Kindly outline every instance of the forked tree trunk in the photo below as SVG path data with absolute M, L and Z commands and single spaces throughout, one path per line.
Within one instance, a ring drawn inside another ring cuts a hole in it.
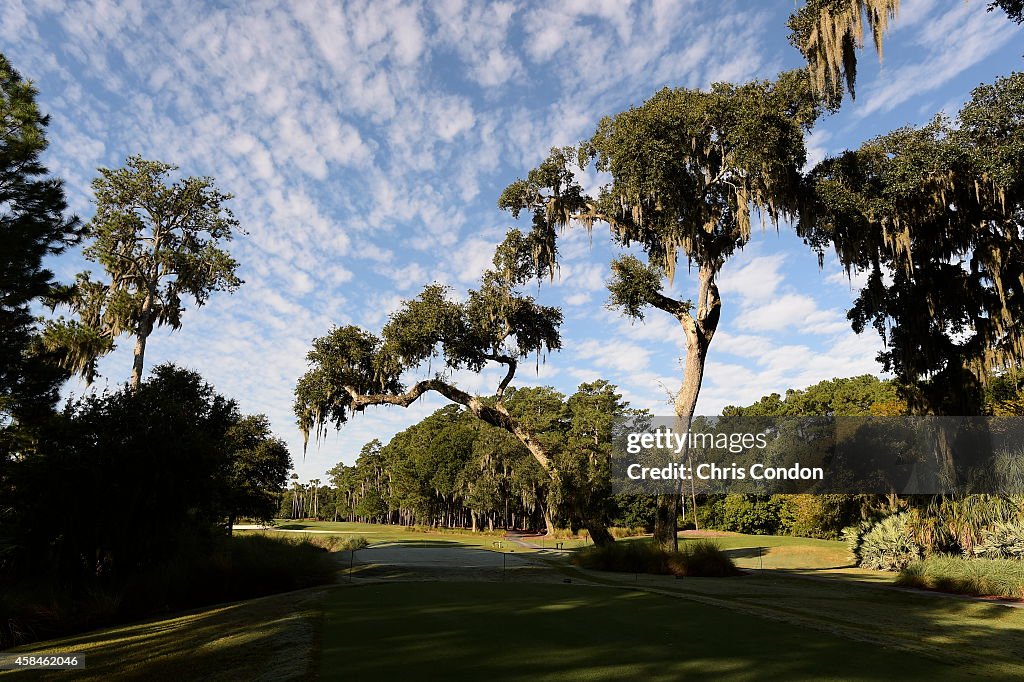
M 696 316 L 691 315 L 687 309 L 681 309 L 676 315 L 684 330 L 687 351 L 681 388 L 677 394 L 674 406 L 677 419 L 677 432 L 689 432 L 700 390 L 710 342 L 716 330 L 720 315 L 721 302 L 714 279 L 716 274 L 715 270 L 703 266 L 699 273 L 699 295 L 697 301 Z M 659 495 L 655 519 L 654 542 L 665 551 L 678 552 L 678 526 L 677 519 L 680 497 L 683 491 L 679 480 L 675 493 L 668 495 Z M 689 461 L 689 439 L 686 438 L 678 457 L 680 461 Z M 690 490 L 694 505 L 695 516 L 695 490 Z

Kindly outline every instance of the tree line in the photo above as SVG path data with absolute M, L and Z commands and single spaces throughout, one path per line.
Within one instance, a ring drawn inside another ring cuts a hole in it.
M 616 512 L 611 508 L 609 460 L 613 422 L 633 413 L 612 384 L 602 380 L 583 384 L 569 397 L 549 387 L 510 389 L 503 400 L 509 415 L 530 432 L 550 458 L 549 466 L 559 474 L 552 477 L 518 438 L 506 430 L 479 420 L 470 409 L 454 405 L 445 407 L 393 437 L 386 445 L 375 439 L 363 447 L 353 465 L 340 463 L 331 470 L 325 517 L 343 520 L 472 529 L 518 529 L 554 532 L 556 527 L 572 529 L 605 527 Z M 297 490 L 286 493 L 281 512 L 293 509 Z
M 517 530 L 555 534 L 564 530 L 576 535 L 587 521 L 649 533 L 656 526 L 657 500 L 648 496 L 613 495 L 610 477 L 610 451 L 613 421 L 646 415 L 622 402 L 614 386 L 603 381 L 584 384 L 569 398 L 548 387 L 513 390 L 508 398 L 510 412 L 542 437 L 561 475 L 556 482 L 546 475 L 526 448 L 507 431 L 478 420 L 470 411 L 455 405 L 444 407 L 383 443 L 376 439 L 364 445 L 353 464 L 340 463 L 329 471 L 329 480 L 297 484 L 282 497 L 281 517 L 479 530 Z M 960 508 L 959 521 L 969 525 L 973 538 L 980 538 L 994 520 L 985 514 L 995 508 L 1010 508 L 1015 501 L 977 503 L 984 496 L 972 495 L 937 500 L 930 496 L 895 496 L 871 494 L 725 495 L 696 491 L 675 519 L 680 527 L 762 534 L 789 534 L 828 539 L 838 539 L 846 528 L 914 507 L 938 529 L 950 520 L 935 509 Z M 805 416 L 890 417 L 908 413 L 897 382 L 864 375 L 826 380 L 806 388 L 767 395 L 748 405 L 724 407 L 724 417 L 794 417 Z M 981 412 L 998 416 L 1024 416 L 1024 374 L 1017 372 L 990 377 Z M 960 542 L 973 547 L 966 535 Z

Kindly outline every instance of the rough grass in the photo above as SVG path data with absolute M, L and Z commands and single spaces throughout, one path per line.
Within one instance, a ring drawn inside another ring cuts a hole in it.
M 902 570 L 896 580 L 897 585 L 977 596 L 999 597 L 1024 600 L 1024 561 L 1008 559 L 987 559 L 937 555 L 912 563 Z
M 469 546 L 490 547 L 494 541 L 500 541 L 505 532 L 476 532 L 460 529 L 442 529 L 422 527 L 411 527 L 400 525 L 278 519 L 273 528 L 266 530 L 236 531 L 236 535 L 263 534 L 275 537 L 294 535 L 301 535 L 310 538 L 350 537 L 357 536 L 363 537 L 372 545 L 388 542 L 416 541 L 423 542 L 437 541 L 449 543 L 453 542 Z
M 665 575 L 674 575 L 678 577 L 724 577 L 737 575 L 741 573 L 730 558 L 713 542 L 703 540 L 682 544 L 678 553 L 665 552 L 649 542 L 617 542 L 601 547 L 591 547 L 578 551 L 572 559 L 573 563 L 581 567 L 594 570 Z
M 4 653 L 58 654 L 77 653 L 85 656 L 86 669 L 73 672 L 61 671 L 44 672 L 23 670 L 7 673 L 33 679 L 105 681 L 119 679 L 157 680 L 305 680 L 314 677 L 318 667 L 317 634 L 322 616 L 323 589 L 312 589 L 204 609 L 163 619 L 131 624 L 21 647 Z
M 151 569 L 114 584 L 97 584 L 75 594 L 44 578 L 3 586 L 0 590 L 0 647 L 37 640 L 206 604 L 222 603 L 329 583 L 335 581 L 338 566 L 327 550 L 301 537 L 275 537 L 254 534 L 225 538 L 210 546 L 196 546 Z

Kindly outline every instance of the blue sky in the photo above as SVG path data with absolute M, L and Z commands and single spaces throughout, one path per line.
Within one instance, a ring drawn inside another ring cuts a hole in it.
M 472 286 L 513 219 L 495 208 L 501 189 L 541 160 L 551 146 L 574 143 L 590 134 L 600 117 L 640 103 L 663 86 L 703 87 L 715 81 L 766 78 L 800 63 L 783 26 L 794 1 L 714 1 L 420 2 L 64 2 L 60 0 L 4 0 L 0 14 L 0 50 L 39 88 L 42 107 L 52 116 L 47 164 L 66 181 L 72 208 L 85 219 L 92 214 L 89 184 L 98 166 L 117 167 L 132 153 L 178 164 L 186 174 L 214 176 L 221 188 L 234 194 L 233 209 L 249 234 L 231 245 L 246 283 L 235 295 L 215 295 L 204 309 L 188 309 L 180 332 L 158 331 L 149 340 L 147 366 L 168 360 L 195 369 L 249 412 L 264 412 L 290 446 L 301 478 L 316 477 L 340 460 L 353 461 L 361 444 L 375 437 L 386 438 L 444 404 L 434 396 L 409 409 L 374 408 L 304 454 L 291 411 L 293 388 L 311 341 L 334 325 L 358 324 L 376 332 L 399 302 L 434 280 L 460 291 Z M 832 377 L 878 372 L 876 335 L 855 336 L 844 317 L 854 289 L 832 258 L 819 271 L 816 258 L 784 226 L 760 231 L 722 275 L 723 318 L 710 355 L 698 411 L 705 413 Z M 1020 69 L 1024 32 L 980 0 L 904 0 L 881 66 L 870 48 L 861 57 L 857 100 L 820 123 L 808 142 L 812 162 L 902 125 L 923 123 L 941 109 L 954 114 L 974 86 Z M 564 348 L 539 367 L 521 368 L 518 385 L 551 385 L 570 394 L 579 382 L 604 377 L 617 384 L 633 405 L 668 413 L 667 396 L 680 385 L 681 337 L 674 322 L 656 310 L 639 326 L 604 308 L 610 250 L 606 231 L 573 229 L 563 237 L 561 274 L 538 297 L 565 310 Z M 116 352 L 101 362 L 100 390 L 128 379 L 132 342 L 123 338 Z M 490 393 L 497 374 L 453 376 L 467 390 Z M 73 253 L 52 263 L 60 277 L 69 281 L 85 264 Z M 693 284 L 683 275 L 673 284 L 676 296 L 687 298 Z M 73 381 L 68 390 L 80 394 L 86 387 Z

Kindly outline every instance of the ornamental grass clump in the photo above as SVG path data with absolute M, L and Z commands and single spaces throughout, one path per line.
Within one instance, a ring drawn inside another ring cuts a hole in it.
M 593 570 L 661 575 L 674 575 L 678 577 L 723 577 L 741 575 L 731 558 L 712 541 L 684 542 L 680 551 L 673 553 L 666 552 L 652 543 L 637 541 L 617 542 L 608 546 L 594 546 L 578 551 L 571 560 L 575 565 Z

